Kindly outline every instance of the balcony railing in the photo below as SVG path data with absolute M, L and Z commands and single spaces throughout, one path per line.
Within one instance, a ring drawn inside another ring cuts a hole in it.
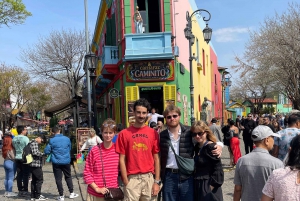
M 126 47 L 125 52 L 125 59 L 126 61 L 137 60 L 142 60 L 165 59 L 169 59 L 173 58 L 173 55 L 171 43 L 171 32 L 155 32 L 157 33 L 153 33 L 131 34 L 125 34 Z
M 107 64 L 117 64 L 119 60 L 119 51 L 117 46 L 104 46 L 103 50 L 102 59 L 102 67 Z

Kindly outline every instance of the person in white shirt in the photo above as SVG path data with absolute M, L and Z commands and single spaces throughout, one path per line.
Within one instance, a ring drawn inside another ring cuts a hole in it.
M 90 150 L 92 147 L 97 145 L 98 144 L 102 143 L 102 141 L 99 136 L 97 136 L 95 131 L 94 129 L 90 129 L 90 133 L 89 133 L 90 135 L 88 140 L 86 140 L 86 141 L 81 148 L 80 151 L 81 152 L 85 150 L 87 147 Z
M 152 108 L 151 111 L 152 112 L 147 115 L 148 117 L 148 124 L 150 125 L 151 122 L 155 122 L 157 125 L 158 118 L 164 118 L 164 116 L 157 113 L 156 114 L 156 109 L 154 108 Z

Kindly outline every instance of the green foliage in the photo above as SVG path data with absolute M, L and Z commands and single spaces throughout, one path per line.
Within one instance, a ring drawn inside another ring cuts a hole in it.
M 273 114 L 275 112 L 275 108 L 273 107 L 267 107 L 263 108 L 260 112 L 262 114 Z
M 55 127 L 56 126 L 58 122 L 58 118 L 55 116 L 53 116 L 50 120 L 50 128 Z
M 0 0 L 0 27 L 2 23 L 3 24 L 7 26 L 9 26 L 9 24 L 22 24 L 24 23 L 26 18 L 32 15 L 31 13 L 26 10 L 26 6 L 23 4 L 22 0 Z

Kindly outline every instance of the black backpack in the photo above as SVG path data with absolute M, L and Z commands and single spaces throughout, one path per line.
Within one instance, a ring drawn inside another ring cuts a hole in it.
M 23 148 L 22 159 L 22 163 L 27 164 L 28 164 L 32 163 L 32 159 L 33 161 L 31 146 L 30 148 L 31 143 L 29 143 Z
M 229 130 L 227 133 L 226 132 L 224 136 L 226 140 L 230 140 L 233 136 L 234 135 L 234 131 L 233 130 Z

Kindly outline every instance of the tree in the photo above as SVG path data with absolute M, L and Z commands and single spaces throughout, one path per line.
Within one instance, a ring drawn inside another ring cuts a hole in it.
M 75 92 L 79 87 L 80 80 L 84 77 L 84 73 L 82 70 L 84 59 L 86 52 L 85 40 L 85 36 L 83 31 L 68 30 L 68 31 L 63 30 L 61 31 L 54 31 L 50 32 L 49 36 L 45 37 L 41 37 L 36 44 L 29 47 L 21 51 L 21 59 L 27 66 L 30 73 L 38 78 L 44 79 L 46 78 L 49 80 L 56 81 L 68 87 L 68 91 L 67 93 L 72 92 L 72 83 L 74 83 Z
M 52 89 L 50 88 L 42 82 L 34 81 L 30 78 L 29 74 L 22 69 L 18 68 L 17 66 L 9 65 L 2 63 L 0 66 L 0 104 L 1 102 L 0 113 L 1 113 L 0 118 L 1 120 L 6 119 L 10 126 L 12 126 L 13 120 L 13 116 L 12 111 L 22 112 L 26 112 L 31 114 L 31 118 L 36 115 L 37 112 L 42 110 L 45 106 L 51 102 L 52 97 L 50 93 Z
M 272 18 L 269 17 L 265 19 L 263 24 L 260 25 L 260 29 L 257 31 L 250 32 L 250 38 L 245 47 L 245 51 L 243 57 L 241 58 L 237 56 L 236 59 L 238 65 L 232 67 L 241 73 L 242 77 L 247 77 L 250 72 L 260 72 L 266 76 L 264 77 L 271 77 L 276 84 L 274 86 L 291 100 L 295 109 L 300 109 L 300 33 L 300 5 L 296 3 L 292 3 L 286 12 L 281 15 L 277 14 Z
M 0 28 L 2 23 L 3 24 L 7 26 L 9 26 L 9 24 L 22 24 L 24 23 L 26 18 L 32 15 L 31 13 L 26 10 L 26 6 L 23 4 L 22 0 L 0 0 Z
M 272 91 L 274 87 L 274 82 L 272 77 L 265 76 L 269 72 L 255 71 L 254 70 L 247 73 L 247 76 L 245 76 L 241 79 L 235 82 L 231 89 L 231 99 L 236 100 L 241 100 L 243 101 L 247 99 L 251 99 L 251 101 L 253 104 L 254 112 L 258 114 L 261 108 L 259 107 L 267 96 Z
M 22 92 L 24 97 L 24 103 L 26 111 L 26 112 L 30 114 L 30 118 L 35 119 L 35 117 L 39 111 L 41 112 L 45 107 L 45 106 L 49 105 L 52 99 L 48 86 L 44 84 L 46 83 L 40 82 L 35 82 L 33 83 L 32 83 Z

